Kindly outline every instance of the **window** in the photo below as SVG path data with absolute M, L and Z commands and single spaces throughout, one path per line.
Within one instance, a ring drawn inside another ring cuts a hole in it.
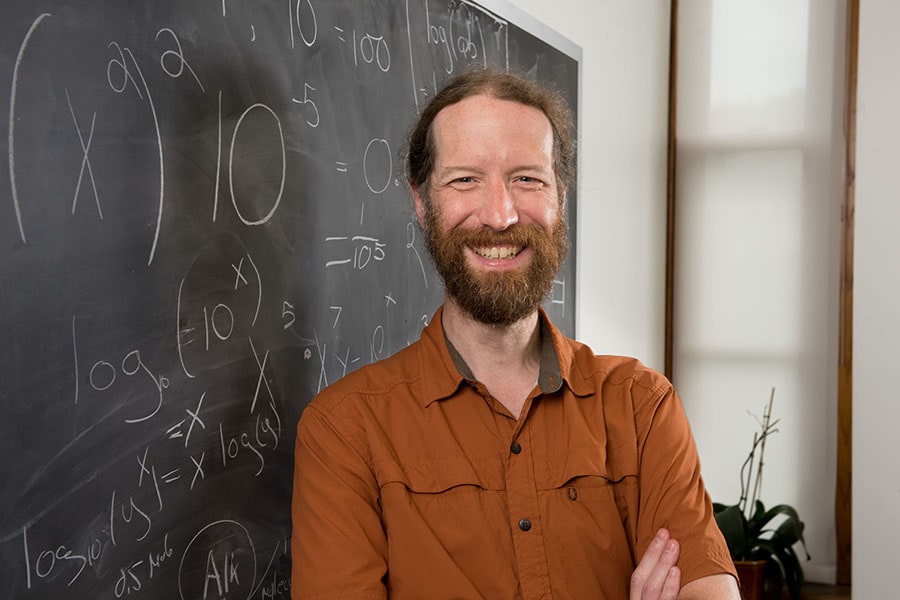
M 767 504 L 794 504 L 806 524 L 806 539 L 813 562 L 804 564 L 805 575 L 812 581 L 834 582 L 836 561 L 834 511 L 836 460 L 837 385 L 841 219 L 845 142 L 843 128 L 846 3 L 838 0 L 758 0 L 694 0 L 677 3 L 676 138 L 672 337 L 672 375 L 693 425 L 708 487 L 715 502 L 736 503 L 740 493 L 738 473 L 758 424 L 748 413 L 761 416 L 772 387 L 776 388 L 774 413 L 781 421 L 778 434 L 768 439 L 762 500 Z

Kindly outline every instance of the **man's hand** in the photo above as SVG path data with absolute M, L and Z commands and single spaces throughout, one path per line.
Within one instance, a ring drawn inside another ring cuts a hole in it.
M 670 533 L 665 529 L 660 529 L 640 561 L 631 578 L 630 595 L 629 600 L 676 600 L 680 589 L 681 572 L 675 565 L 679 557 L 680 549 L 678 542 L 670 537 Z

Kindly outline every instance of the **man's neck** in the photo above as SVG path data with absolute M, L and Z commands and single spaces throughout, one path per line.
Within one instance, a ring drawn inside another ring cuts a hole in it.
M 514 416 L 518 417 L 527 395 L 535 387 L 540 369 L 540 339 L 538 311 L 508 326 L 499 326 L 484 324 L 473 319 L 458 306 L 452 299 L 448 297 L 445 301 L 442 318 L 445 334 L 466 363 L 472 373 Z

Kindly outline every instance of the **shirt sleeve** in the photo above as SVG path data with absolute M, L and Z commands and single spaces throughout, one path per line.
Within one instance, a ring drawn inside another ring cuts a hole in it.
M 724 573 L 736 575 L 725 541 L 714 519 L 711 502 L 700 474 L 700 463 L 694 440 L 680 400 L 674 389 L 669 384 L 655 400 L 637 408 L 637 417 L 640 469 L 640 490 L 637 549 L 639 558 L 643 554 L 659 528 L 666 527 L 680 544 L 681 550 L 678 564 L 682 571 L 682 584 L 713 574 Z
M 314 403 L 305 409 L 298 425 L 296 440 L 292 508 L 292 600 L 334 599 L 385 600 L 387 596 L 384 581 L 387 571 L 387 544 L 378 503 L 378 487 L 371 467 L 351 439 L 352 430 L 338 428 L 325 412 Z

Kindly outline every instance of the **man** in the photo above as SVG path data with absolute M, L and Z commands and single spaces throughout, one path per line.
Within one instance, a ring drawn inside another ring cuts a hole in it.
M 585 346 L 563 337 L 540 308 L 567 250 L 564 208 L 566 188 L 575 168 L 570 118 L 558 96 L 517 76 L 486 70 L 463 74 L 440 91 L 423 112 L 410 140 L 408 168 L 416 214 L 445 287 L 445 301 L 417 342 L 384 361 L 360 369 L 323 391 L 305 410 L 298 427 L 293 506 L 293 598 L 428 598 L 669 600 L 700 598 L 739 599 L 734 570 L 701 480 L 697 455 L 678 397 L 668 380 L 632 359 L 596 356 Z

